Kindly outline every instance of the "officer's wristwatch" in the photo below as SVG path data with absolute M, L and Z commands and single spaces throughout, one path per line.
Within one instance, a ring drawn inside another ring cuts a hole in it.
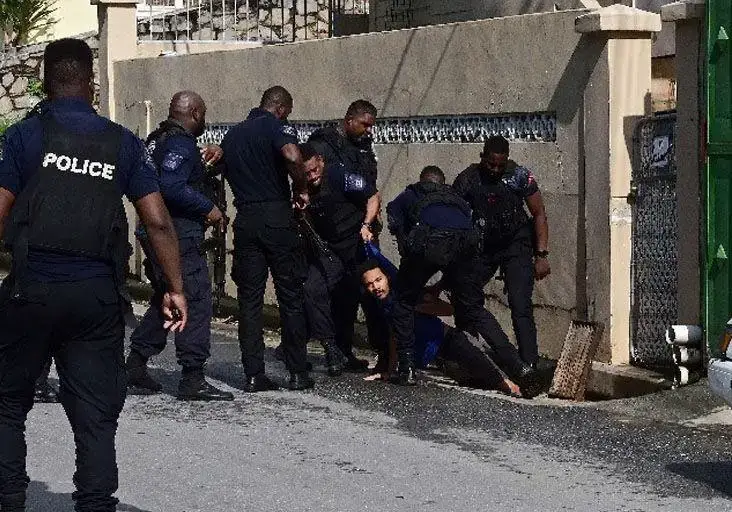
M 538 258 L 547 258 L 549 254 L 549 251 L 547 250 L 543 250 L 539 251 L 535 251 L 534 255 Z

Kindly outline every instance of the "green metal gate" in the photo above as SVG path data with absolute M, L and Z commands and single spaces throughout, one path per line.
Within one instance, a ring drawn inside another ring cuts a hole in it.
M 705 330 L 711 354 L 717 353 L 719 337 L 732 313 L 732 271 L 729 260 L 732 249 L 732 50 L 730 42 L 732 31 L 732 2 L 728 0 L 707 0 L 707 76 L 707 143 L 706 204 L 707 210 L 705 276 L 704 282 L 705 304 Z

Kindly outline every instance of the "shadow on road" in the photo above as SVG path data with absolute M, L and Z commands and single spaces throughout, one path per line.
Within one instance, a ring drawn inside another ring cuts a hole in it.
M 51 492 L 48 488 L 47 484 L 43 482 L 31 481 L 27 491 L 27 512 L 47 512 L 51 511 L 58 512 L 73 512 L 73 502 L 70 493 L 61 493 Z M 117 511 L 122 512 L 151 512 L 127 504 L 119 503 L 117 506 Z
M 703 483 L 717 491 L 732 497 L 732 461 L 716 461 L 714 462 L 702 462 L 674 463 L 667 466 L 668 470 L 687 479 Z

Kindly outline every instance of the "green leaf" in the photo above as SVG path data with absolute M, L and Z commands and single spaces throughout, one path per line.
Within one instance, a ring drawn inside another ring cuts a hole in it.
M 10 36 L 10 46 L 16 46 L 28 43 L 30 38 L 34 33 L 41 32 L 57 22 L 52 16 L 56 11 L 55 0 L 0 0 L 0 24 Z

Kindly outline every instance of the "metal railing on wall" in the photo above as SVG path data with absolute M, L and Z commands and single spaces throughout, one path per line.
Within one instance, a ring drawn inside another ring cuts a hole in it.
M 369 0 L 147 0 L 146 5 L 138 9 L 138 38 L 141 42 L 166 40 L 171 41 L 257 41 L 265 43 L 276 43 L 325 38 L 337 35 L 335 28 L 337 23 L 348 17 L 367 17 L 369 10 Z

